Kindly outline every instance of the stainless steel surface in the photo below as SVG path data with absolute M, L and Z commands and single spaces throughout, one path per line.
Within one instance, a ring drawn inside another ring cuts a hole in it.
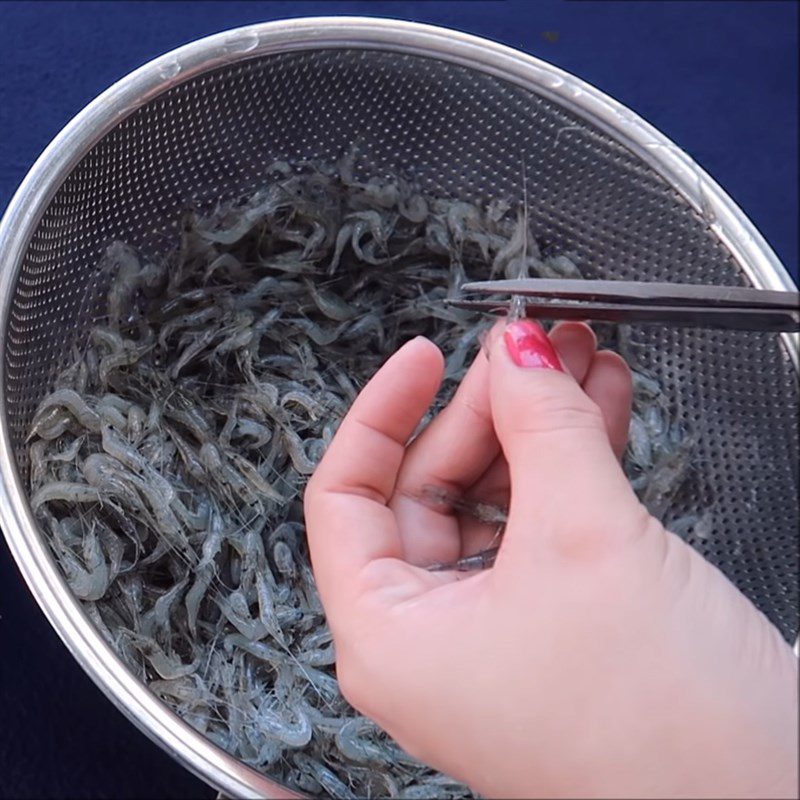
M 522 160 L 527 168 L 530 219 L 548 244 L 571 251 L 589 277 L 746 285 L 778 290 L 794 288 L 785 270 L 746 216 L 686 154 L 630 111 L 587 84 L 543 62 L 500 45 L 455 32 L 392 20 L 340 18 L 291 20 L 243 28 L 198 41 L 151 62 L 107 90 L 62 131 L 31 169 L 0 223 L 0 335 L 3 347 L 0 405 L 0 514 L 6 538 L 28 585 L 54 628 L 101 689 L 141 728 L 197 774 L 231 797 L 288 796 L 282 789 L 230 757 L 185 725 L 130 675 L 87 620 L 56 569 L 34 522 L 26 497 L 24 435 L 33 410 L 71 344 L 91 324 L 101 292 L 93 266 L 105 242 L 118 236 L 153 254 L 169 246 L 177 230 L 172 222 L 185 204 L 211 202 L 256 188 L 264 167 L 276 158 L 334 157 L 357 142 L 363 173 L 410 172 L 429 190 L 475 200 L 490 197 L 520 198 Z M 717 516 L 713 537 L 692 543 L 736 582 L 791 639 L 797 634 L 797 336 L 651 329 L 636 332 L 645 359 L 674 397 L 674 410 L 698 435 L 696 481 L 683 498 L 684 507 L 711 504 Z

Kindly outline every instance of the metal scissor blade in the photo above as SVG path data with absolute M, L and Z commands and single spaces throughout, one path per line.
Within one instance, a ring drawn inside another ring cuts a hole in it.
M 800 295 L 796 292 L 764 290 L 750 288 L 649 282 L 605 280 L 582 280 L 530 278 L 474 282 L 465 284 L 460 288 L 466 293 L 520 295 L 524 296 L 568 300 L 599 302 L 619 302 L 631 305 L 684 306 L 779 309 L 796 312 L 800 307 Z
M 738 308 L 722 308 L 691 306 L 687 307 L 668 306 L 588 303 L 587 304 L 548 302 L 526 302 L 525 313 L 528 318 L 570 320 L 608 321 L 617 323 L 666 324 L 676 327 L 691 327 L 713 329 L 789 332 L 800 331 L 800 312 L 780 309 Z M 449 306 L 469 310 L 490 313 L 505 313 L 508 309 L 508 301 L 478 301 L 449 299 L 444 301 Z

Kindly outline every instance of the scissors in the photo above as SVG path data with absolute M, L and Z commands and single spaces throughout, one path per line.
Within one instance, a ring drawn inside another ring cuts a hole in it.
M 463 292 L 481 295 L 504 295 L 504 297 L 481 299 L 448 299 L 443 301 L 452 307 L 488 312 L 497 312 L 508 308 L 508 295 L 524 298 L 523 314 L 530 318 L 570 320 L 584 320 L 668 325 L 672 326 L 757 331 L 800 332 L 800 296 L 799 292 L 764 290 L 751 288 L 613 280 L 588 280 L 527 278 L 466 283 L 461 287 Z

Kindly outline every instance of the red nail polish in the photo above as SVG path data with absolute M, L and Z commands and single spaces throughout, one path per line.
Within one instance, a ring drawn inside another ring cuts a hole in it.
M 504 339 L 509 354 L 516 365 L 528 368 L 543 368 L 564 371 L 560 361 L 547 335 L 541 326 L 535 321 L 523 319 L 508 324 L 505 330 Z

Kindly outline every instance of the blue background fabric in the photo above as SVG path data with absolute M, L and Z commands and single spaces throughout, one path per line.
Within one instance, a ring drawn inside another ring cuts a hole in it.
M 632 108 L 686 150 L 721 184 L 752 219 L 797 280 L 798 248 L 798 87 L 797 6 L 796 2 L 588 0 L 409 2 L 0 2 L 0 210 L 4 208 L 35 158 L 69 119 L 112 82 L 159 54 L 197 38 L 232 27 L 289 16 L 340 14 L 387 16 L 444 25 L 491 38 L 543 58 L 583 78 Z M 183 770 L 124 719 L 93 685 L 56 637 L 28 593 L 6 549 L 0 548 L 0 797 L 214 797 L 214 792 Z

